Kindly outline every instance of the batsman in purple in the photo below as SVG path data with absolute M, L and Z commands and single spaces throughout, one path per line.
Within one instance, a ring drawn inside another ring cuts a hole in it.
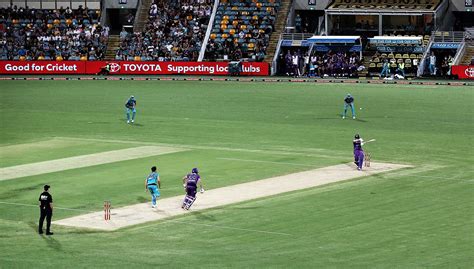
M 361 138 L 359 134 L 356 134 L 353 141 L 354 153 L 354 162 L 357 166 L 358 168 L 356 169 L 361 170 L 362 170 L 362 167 L 364 159 L 364 152 L 362 148 L 362 147 L 364 143 L 363 139 Z
M 204 190 L 199 172 L 197 168 L 193 168 L 191 173 L 187 174 L 183 179 L 183 187 L 185 188 L 186 194 L 186 195 L 183 201 L 182 208 L 186 210 L 189 210 L 196 198 L 197 188 L 199 184 L 200 188 L 200 193 L 204 193 Z

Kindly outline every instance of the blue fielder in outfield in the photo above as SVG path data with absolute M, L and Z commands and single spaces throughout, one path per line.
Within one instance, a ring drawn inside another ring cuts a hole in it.
M 362 148 L 363 143 L 363 139 L 361 138 L 360 138 L 359 134 L 356 134 L 353 141 L 354 153 L 354 163 L 357 165 L 358 169 L 358 170 L 362 170 L 362 167 L 364 159 L 364 152 Z
M 145 190 L 150 192 L 150 193 L 152 197 L 152 208 L 156 208 L 156 200 L 160 195 L 159 189 L 161 186 L 159 174 L 155 165 L 151 169 L 152 172 L 149 174 L 145 181 Z
M 134 96 L 132 95 L 127 101 L 125 105 L 126 109 L 127 121 L 127 123 L 134 123 L 134 121 L 136 113 L 136 101 Z M 130 119 L 130 115 L 132 112 L 132 116 Z
M 347 94 L 347 95 L 344 100 L 344 109 L 342 119 L 345 119 L 347 111 L 347 108 L 350 107 L 351 109 L 352 114 L 352 118 L 354 119 L 356 118 L 354 106 L 354 98 L 350 95 L 352 94 Z
M 200 192 L 203 193 L 204 191 L 198 169 L 197 168 L 193 168 L 191 173 L 187 174 L 183 179 L 183 187 L 185 187 L 186 195 L 183 202 L 182 207 L 183 209 L 188 210 L 190 209 L 196 198 L 197 189 L 198 183 L 200 187 Z

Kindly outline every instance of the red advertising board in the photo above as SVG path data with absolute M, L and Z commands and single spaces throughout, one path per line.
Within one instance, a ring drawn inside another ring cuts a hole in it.
M 110 64 L 110 74 L 127 75 L 171 75 L 175 74 L 192 75 L 229 75 L 228 62 L 158 62 L 136 61 L 58 61 L 0 61 L 0 74 L 97 74 L 106 64 Z M 269 66 L 267 63 L 255 62 L 244 62 L 242 65 L 242 71 L 239 75 L 254 76 L 265 76 L 269 74 Z
M 84 74 L 86 70 L 86 62 L 82 61 L 0 61 L 0 74 Z
M 140 62 L 129 61 L 125 62 L 122 61 L 118 62 L 88 62 L 86 69 L 88 74 L 93 74 L 99 72 L 101 67 L 108 63 L 110 64 L 111 74 L 154 75 L 161 75 L 165 74 L 170 75 L 174 74 L 193 75 L 229 75 L 228 66 L 228 62 L 148 62 L 144 61 Z M 242 65 L 242 70 L 241 75 L 264 76 L 269 74 L 269 68 L 267 63 L 253 62 L 244 62 Z
M 459 65 L 457 66 L 452 66 L 451 70 L 451 74 L 457 76 L 458 76 L 459 79 L 474 79 L 474 65 Z

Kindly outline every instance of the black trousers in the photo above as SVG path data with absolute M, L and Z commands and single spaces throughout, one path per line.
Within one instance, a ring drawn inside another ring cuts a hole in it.
M 107 69 L 103 68 L 101 68 L 101 70 L 96 74 L 99 75 L 109 75 L 110 73 Z
M 52 210 L 50 209 L 44 209 L 40 208 L 40 212 L 39 227 L 39 232 L 42 232 L 43 230 L 43 224 L 46 217 L 46 231 L 47 233 L 50 232 L 51 221 L 52 217 Z

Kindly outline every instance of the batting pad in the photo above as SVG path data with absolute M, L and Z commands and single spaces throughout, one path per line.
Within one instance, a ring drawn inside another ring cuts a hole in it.
M 184 207 L 184 209 L 189 210 L 189 209 L 192 205 L 194 202 L 196 198 L 188 195 L 186 195 L 186 196 L 183 203 Z

